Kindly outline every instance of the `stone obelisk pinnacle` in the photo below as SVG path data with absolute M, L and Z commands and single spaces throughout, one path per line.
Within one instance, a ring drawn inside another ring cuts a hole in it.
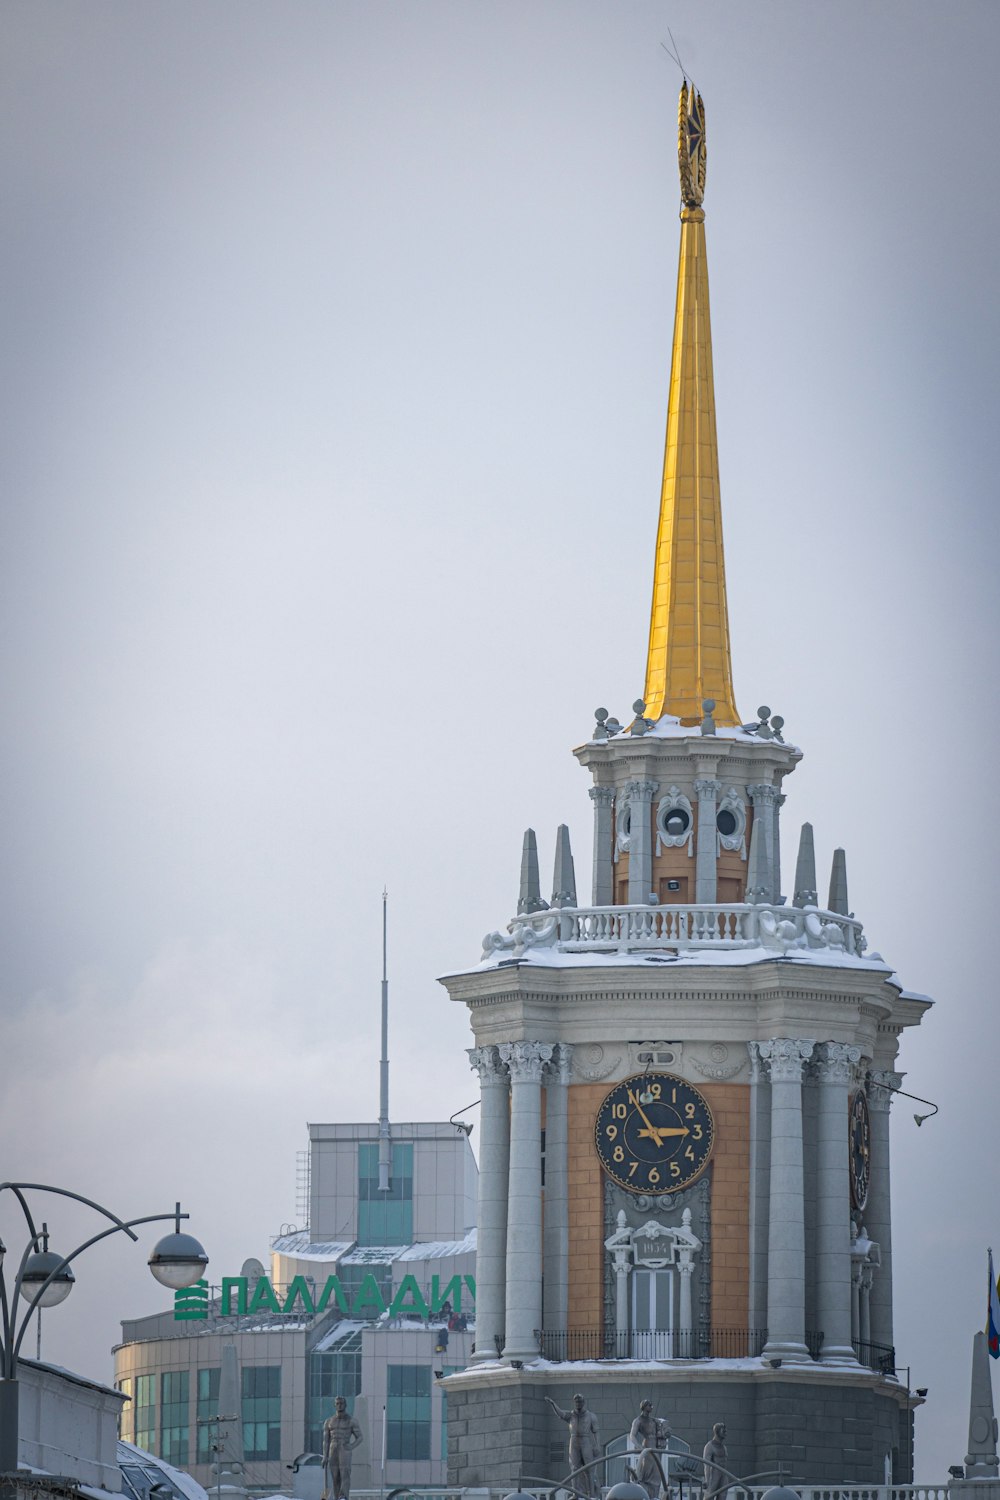
M 679 155 L 682 203 L 680 252 L 662 491 L 657 541 L 645 690 L 646 716 L 655 721 L 667 712 L 692 725 L 702 722 L 704 698 L 715 700 L 715 723 L 728 727 L 740 724 L 733 693 L 722 533 L 703 198 L 705 175 L 705 113 L 701 96 L 684 81 L 679 102 Z

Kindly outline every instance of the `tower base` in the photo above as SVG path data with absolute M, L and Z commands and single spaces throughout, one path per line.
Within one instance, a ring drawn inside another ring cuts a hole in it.
M 546 1403 L 549 1396 L 565 1411 L 578 1391 L 596 1416 L 602 1448 L 628 1432 L 643 1399 L 652 1400 L 655 1413 L 699 1456 L 716 1422 L 725 1422 L 730 1471 L 741 1477 L 762 1476 L 758 1482 L 778 1481 L 779 1464 L 786 1484 L 883 1484 L 888 1454 L 894 1483 L 912 1482 L 912 1419 L 905 1390 L 895 1379 L 872 1372 L 812 1366 L 774 1370 L 755 1361 L 712 1361 L 710 1365 L 688 1366 L 610 1362 L 528 1366 L 519 1371 L 498 1363 L 475 1367 L 447 1378 L 448 1485 L 514 1489 L 518 1481 L 559 1480 L 567 1475 L 567 1428 Z

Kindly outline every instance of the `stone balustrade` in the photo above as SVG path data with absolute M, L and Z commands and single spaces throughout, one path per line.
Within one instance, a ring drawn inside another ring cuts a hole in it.
M 781 954 L 797 951 L 814 951 L 861 956 L 867 947 L 861 923 L 851 917 L 813 907 L 801 908 L 770 904 L 714 904 L 672 905 L 643 904 L 564 908 L 520 914 L 509 923 L 506 935 L 493 931 L 484 941 L 483 959 L 505 952 L 518 959 L 530 948 L 552 948 L 565 953 L 624 953 L 654 951 L 681 953 L 762 948 Z

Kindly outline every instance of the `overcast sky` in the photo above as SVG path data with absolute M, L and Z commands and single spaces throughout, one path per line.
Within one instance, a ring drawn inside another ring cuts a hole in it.
M 642 688 L 677 258 L 676 69 L 660 46 L 669 25 L 707 104 L 709 158 L 706 206 L 735 690 L 744 716 L 769 703 L 807 757 L 786 788 L 784 871 L 792 872 L 798 823 L 814 822 L 824 887 L 833 846 L 846 846 L 852 907 L 906 984 L 938 1002 L 900 1057 L 910 1089 L 942 1107 L 920 1130 L 905 1099 L 893 1109 L 898 1360 L 930 1394 L 917 1426 L 917 1477 L 936 1481 L 966 1453 L 970 1334 L 984 1322 L 986 1244 L 1000 1241 L 997 1153 L 997 642 L 998 42 L 997 5 L 718 0 L 697 8 L 632 0 L 427 0 L 409 4 L 7 0 L 0 26 L 0 495 L 0 666 L 3 821 L 1 1175 L 65 1184 L 131 1216 L 184 1204 L 221 1277 L 296 1217 L 295 1158 L 311 1121 L 374 1118 L 377 1101 L 380 890 L 390 887 L 392 1111 L 397 1119 L 443 1118 L 476 1098 L 465 1013 L 449 1003 L 436 975 L 478 961 L 481 937 L 513 913 L 522 829 L 536 827 L 547 877 L 556 824 L 571 825 L 582 891 L 590 885 L 587 779 L 572 757 L 600 703 L 621 717 Z M 90 1252 L 70 1303 L 45 1317 L 44 1355 L 107 1380 L 118 1321 L 164 1305 L 144 1268 L 152 1234 Z M 82 1219 L 50 1209 L 60 1246 L 84 1237 Z

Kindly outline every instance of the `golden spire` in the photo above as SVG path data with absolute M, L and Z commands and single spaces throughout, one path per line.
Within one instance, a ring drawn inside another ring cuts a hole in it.
M 646 716 L 654 721 L 669 712 L 688 725 L 701 722 L 703 699 L 715 699 L 714 721 L 722 727 L 740 724 L 733 694 L 722 535 L 703 199 L 705 176 L 705 114 L 701 96 L 684 82 L 679 101 L 679 157 L 682 199 L 680 251 L 664 467 L 656 553 L 645 692 Z

